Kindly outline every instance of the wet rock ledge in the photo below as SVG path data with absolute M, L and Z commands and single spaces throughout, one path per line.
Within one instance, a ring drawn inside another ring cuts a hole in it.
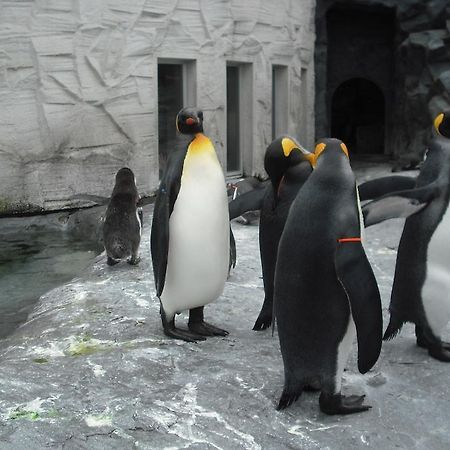
M 384 346 L 381 358 L 374 370 L 364 376 L 357 373 L 354 348 L 344 379 L 344 392 L 367 393 L 367 401 L 374 407 L 367 413 L 344 417 L 328 417 L 319 412 L 317 394 L 305 393 L 297 403 L 284 412 L 276 412 L 275 406 L 283 386 L 283 370 L 277 337 L 269 331 L 257 333 L 251 330 L 263 297 L 256 226 L 233 224 L 238 250 L 238 266 L 232 274 L 221 299 L 205 309 L 207 320 L 229 330 L 230 336 L 193 344 L 169 340 L 162 332 L 151 272 L 149 245 L 150 214 L 147 210 L 142 247 L 142 261 L 138 267 L 121 264 L 112 268 L 106 266 L 104 253 L 83 276 L 42 296 L 28 322 L 0 344 L 0 448 L 5 449 L 105 449 L 168 449 L 189 448 L 193 449 L 378 448 L 448 448 L 450 444 L 448 420 L 450 410 L 449 365 L 432 360 L 413 345 L 412 328 L 408 326 L 398 339 Z M 386 306 L 388 301 L 398 240 L 403 221 L 393 221 L 367 230 L 368 249 Z M 178 322 L 184 325 L 186 318 L 178 316 Z

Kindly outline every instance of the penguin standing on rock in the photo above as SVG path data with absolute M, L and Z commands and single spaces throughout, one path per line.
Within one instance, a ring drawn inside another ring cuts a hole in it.
M 270 184 L 267 186 L 261 209 L 259 236 L 260 250 L 265 297 L 261 310 L 252 330 L 258 331 L 268 328 L 272 323 L 274 278 L 278 247 L 279 242 L 290 207 L 298 191 L 307 179 L 313 170 L 310 161 L 306 160 L 310 154 L 292 138 L 285 135 L 273 141 L 268 147 L 265 154 L 264 163 L 265 169 L 270 179 Z
M 132 265 L 137 265 L 140 260 L 138 253 L 140 243 L 142 226 L 142 209 L 138 207 L 139 196 L 136 185 L 134 173 L 128 168 L 122 168 L 116 173 L 115 184 L 106 212 L 105 220 L 103 228 L 103 236 L 104 244 L 107 256 L 107 264 L 111 266 L 117 264 L 122 259 L 129 257 L 128 263 Z
M 285 376 L 284 388 L 277 409 L 284 409 L 298 399 L 304 389 L 321 388 L 320 409 L 327 414 L 348 414 L 368 410 L 370 406 L 363 404 L 364 396 L 342 396 L 341 391 L 341 377 L 356 333 L 358 342 L 358 368 L 361 373 L 368 372 L 376 362 L 380 354 L 382 338 L 382 319 L 380 294 L 375 278 L 362 246 L 361 235 L 364 227 L 355 178 L 350 165 L 346 145 L 337 139 L 323 139 L 316 147 L 314 155 L 314 170 L 298 193 L 291 207 L 279 245 L 275 276 L 274 303 Z
M 392 339 L 398 334 L 405 322 L 414 322 L 418 347 L 426 348 L 432 357 L 445 362 L 450 362 L 450 344 L 441 341 L 441 333 L 450 320 L 450 210 L 449 206 L 450 192 L 450 111 L 438 115 L 434 121 L 434 129 L 435 135 L 428 149 L 427 156 L 417 180 L 417 189 L 428 190 L 434 197 L 423 210 L 406 220 L 399 246 L 390 305 L 390 322 L 383 339 Z
M 264 166 L 270 181 L 265 189 L 255 189 L 239 196 L 229 204 L 230 220 L 235 218 L 251 210 L 260 210 L 259 239 L 265 297 L 262 307 L 253 328 L 257 332 L 271 327 L 273 315 L 273 302 L 274 276 L 277 257 L 278 246 L 291 205 L 297 194 L 312 172 L 313 168 L 314 155 L 306 150 L 294 139 L 288 136 L 281 136 L 273 141 L 267 148 L 264 161 Z M 415 186 L 415 179 L 402 176 L 390 176 L 366 182 L 359 186 L 361 201 L 386 196 L 390 198 L 395 192 L 409 190 Z M 363 209 L 368 226 L 390 218 L 404 216 L 406 199 L 396 197 L 397 203 L 384 198 L 380 201 L 365 205 Z M 408 203 L 412 211 L 407 211 L 407 215 L 417 210 Z
M 213 145 L 209 138 L 203 134 L 203 112 L 188 108 L 180 110 L 176 118 L 176 124 L 179 135 L 178 148 L 170 154 L 165 173 L 161 180 L 155 204 L 151 236 L 151 248 L 154 276 L 157 294 L 160 300 L 160 310 L 164 332 L 167 336 L 191 342 L 205 339 L 205 336 L 228 335 L 226 331 L 204 322 L 203 315 L 204 306 L 221 296 L 228 273 L 230 253 L 230 231 L 227 194 L 224 175 Z M 174 319 L 176 314 L 189 309 L 188 331 L 175 328 Z

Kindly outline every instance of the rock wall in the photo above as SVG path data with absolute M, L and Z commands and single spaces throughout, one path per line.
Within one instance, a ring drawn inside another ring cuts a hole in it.
M 316 12 L 316 28 L 318 36 L 315 57 L 317 78 L 316 83 L 316 135 L 328 135 L 330 126 L 328 113 L 329 107 L 326 90 L 327 80 L 327 55 L 326 12 L 336 3 L 357 7 L 374 7 L 381 6 L 393 8 L 395 13 L 394 74 L 392 83 L 393 97 L 387 99 L 393 111 L 388 111 L 389 122 L 387 126 L 391 136 L 385 152 L 399 158 L 416 159 L 420 157 L 426 147 L 430 134 L 432 120 L 438 112 L 450 108 L 450 5 L 448 0 L 365 0 L 337 2 L 336 0 L 318 0 Z
M 224 0 L 31 0 L 12 1 L 3 0 L 0 4 L 0 91 L 2 102 L 0 113 L 0 212 L 46 210 L 77 206 L 70 197 L 78 193 L 109 195 L 112 189 L 114 173 L 126 164 L 135 171 L 140 192 L 149 195 L 158 185 L 157 58 L 187 59 L 196 61 L 197 105 L 205 111 L 206 130 L 214 141 L 222 163 L 226 154 L 226 61 L 253 63 L 252 125 L 253 147 L 247 150 L 253 174 L 263 173 L 262 155 L 271 138 L 271 86 L 272 64 L 289 65 L 289 111 L 287 131 L 311 146 L 314 138 L 314 80 L 313 65 L 314 25 L 314 1 Z

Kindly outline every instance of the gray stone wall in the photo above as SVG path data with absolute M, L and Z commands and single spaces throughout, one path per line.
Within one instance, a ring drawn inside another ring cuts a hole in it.
M 327 81 L 327 47 L 326 14 L 329 8 L 336 4 L 352 5 L 358 7 L 375 7 L 380 6 L 392 8 L 395 15 L 394 60 L 392 69 L 394 73 L 391 87 L 392 95 L 388 95 L 387 101 L 390 105 L 391 111 L 387 111 L 389 136 L 385 152 L 401 159 L 419 160 L 429 140 L 432 121 L 437 113 L 450 108 L 450 4 L 448 0 L 349 0 L 345 1 L 329 0 L 317 0 L 316 19 L 317 40 L 315 56 L 315 67 L 318 75 L 316 81 L 316 132 L 318 136 L 329 134 L 329 99 L 332 93 L 326 91 Z
M 286 130 L 311 147 L 314 139 L 314 78 L 313 57 L 314 35 L 314 0 L 249 0 L 244 2 L 239 0 L 31 0 L 10 1 L 2 0 L 0 7 L 0 213 L 22 210 L 57 209 L 76 205 L 70 197 L 78 193 L 109 195 L 112 189 L 113 176 L 120 167 L 127 165 L 135 171 L 140 192 L 149 195 L 158 185 L 157 58 L 191 59 L 195 61 L 197 105 L 205 111 L 206 131 L 214 142 L 222 163 L 226 154 L 226 61 L 253 63 L 253 95 L 248 94 L 253 118 L 248 125 L 252 131 L 251 148 L 245 151 L 246 170 L 258 175 L 263 172 L 262 155 L 271 138 L 271 84 L 272 64 L 289 65 L 289 112 Z

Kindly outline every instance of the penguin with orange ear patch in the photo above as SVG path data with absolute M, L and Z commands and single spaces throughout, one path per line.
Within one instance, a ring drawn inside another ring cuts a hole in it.
M 390 322 L 383 338 L 389 340 L 396 336 L 406 322 L 414 322 L 418 346 L 427 349 L 430 356 L 443 362 L 450 362 L 450 343 L 443 341 L 441 336 L 450 320 L 450 261 L 448 253 L 450 242 L 450 111 L 437 114 L 433 125 L 435 137 L 431 141 L 427 155 L 417 180 L 416 190 L 432 193 L 434 197 L 423 210 L 406 220 L 398 249 L 390 306 Z
M 164 332 L 167 336 L 187 341 L 205 340 L 205 336 L 228 335 L 226 331 L 204 322 L 203 313 L 204 306 L 219 297 L 223 290 L 228 273 L 230 253 L 230 232 L 227 194 L 223 172 L 211 140 L 203 134 L 203 112 L 186 108 L 177 113 L 176 124 L 182 144 L 170 154 L 166 170 L 161 180 L 155 204 L 151 236 L 151 247 L 153 267 L 156 288 L 161 306 L 160 310 Z M 188 327 L 190 331 L 177 329 L 174 321 L 175 315 L 185 310 L 190 310 Z
M 304 389 L 313 386 L 321 386 L 320 409 L 327 414 L 348 414 L 368 410 L 370 406 L 363 404 L 364 396 L 342 396 L 341 391 L 341 378 L 355 335 L 358 341 L 358 368 L 361 373 L 367 372 L 376 362 L 379 356 L 382 342 L 382 316 L 380 295 L 376 281 L 362 245 L 361 234 L 364 227 L 354 173 L 351 169 L 345 144 L 336 139 L 322 139 L 316 147 L 314 169 L 298 193 L 291 207 L 279 245 L 275 275 L 274 308 L 284 365 L 285 381 L 284 388 L 277 409 L 284 409 L 298 399 Z
M 269 176 L 270 182 L 266 189 L 262 202 L 259 231 L 260 252 L 265 296 L 262 307 L 254 325 L 253 330 L 259 331 L 268 328 L 272 323 L 274 276 L 279 242 L 291 204 L 303 184 L 307 180 L 313 169 L 307 158 L 311 154 L 292 138 L 288 136 L 282 136 L 273 141 L 268 147 L 265 154 L 264 163 L 265 170 Z

